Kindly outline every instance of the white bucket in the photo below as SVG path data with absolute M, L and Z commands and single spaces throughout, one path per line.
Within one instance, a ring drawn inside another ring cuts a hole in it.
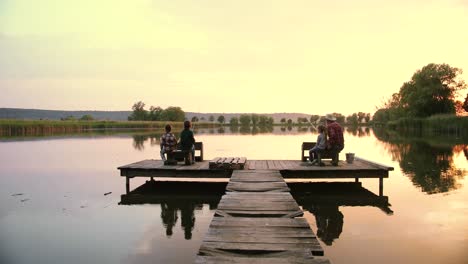
M 348 164 L 352 164 L 354 160 L 355 154 L 356 153 L 348 153 L 344 154 L 346 155 L 346 161 Z

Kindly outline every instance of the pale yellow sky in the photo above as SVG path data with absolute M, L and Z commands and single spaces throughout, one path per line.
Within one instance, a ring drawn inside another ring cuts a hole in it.
M 356 111 L 373 112 L 383 99 L 398 91 L 403 82 L 409 80 L 414 72 L 429 63 L 445 63 L 464 69 L 463 80 L 468 80 L 468 0 L 400 0 L 390 1 L 368 0 L 237 1 L 219 0 L 182 1 L 120 0 L 0 0 L 0 107 L 12 107 L 75 110 L 129 110 L 134 102 L 141 100 L 148 105 L 166 106 L 180 106 L 186 111 L 213 112 L 299 112 L 313 114 L 339 112 L 346 115 Z

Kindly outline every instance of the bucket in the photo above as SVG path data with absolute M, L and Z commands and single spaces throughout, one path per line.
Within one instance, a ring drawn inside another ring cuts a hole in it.
M 356 153 L 346 153 L 346 161 L 348 164 L 352 164 L 354 160 L 355 154 Z

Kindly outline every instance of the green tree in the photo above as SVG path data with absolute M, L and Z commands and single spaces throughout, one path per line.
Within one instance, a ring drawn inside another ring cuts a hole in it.
M 420 70 L 416 71 L 409 82 L 404 83 L 399 92 L 400 98 L 400 105 L 403 109 L 406 115 L 413 117 L 427 117 L 436 114 L 455 113 L 455 104 L 454 99 L 457 92 L 467 87 L 463 80 L 457 80 L 457 76 L 461 74 L 462 70 L 457 68 L 451 67 L 447 64 L 434 64 L 432 63 L 425 66 Z
M 197 116 L 193 116 L 191 120 L 192 123 L 200 121 L 199 120 Z
M 462 106 L 465 111 L 468 112 L 468 94 L 467 94 Z
M 337 123 L 344 124 L 345 122 L 345 116 L 340 113 L 333 113 L 333 116 L 335 116 L 336 120 Z
M 250 126 L 251 119 L 250 115 L 246 115 L 245 114 L 241 115 L 239 119 L 241 126 Z
M 358 125 L 358 117 L 357 113 L 353 113 L 353 114 L 347 117 L 346 120 L 346 121 L 349 125 L 356 126 Z
M 254 127 L 257 126 L 259 120 L 259 116 L 256 114 L 252 114 L 251 116 L 251 120 L 252 124 Z
M 209 116 L 209 121 L 212 122 L 214 121 L 214 116 L 212 115 Z
M 225 120 L 225 117 L 222 115 L 218 116 L 218 117 L 217 121 L 221 124 L 224 124 Z
M 285 122 L 286 124 L 286 118 L 281 118 L 280 122 L 282 122 L 280 123 L 284 125 Z
M 365 122 L 368 123 L 370 122 L 371 117 L 370 113 L 367 113 L 365 116 Z
M 88 114 L 89 115 L 84 115 L 79 119 L 82 121 L 90 121 L 94 120 L 93 116 Z
M 161 114 L 161 121 L 179 121 L 181 122 L 185 120 L 185 112 L 179 107 L 172 107 L 172 106 L 163 110 Z
M 288 126 L 291 126 L 293 122 L 292 123 L 292 119 L 288 119 L 287 122 Z
M 148 112 L 144 109 L 145 105 L 146 104 L 141 101 L 139 101 L 132 106 L 133 113 L 128 117 L 128 120 L 133 121 L 137 121 L 148 120 Z
M 156 121 L 160 121 L 162 116 L 161 117 L 163 110 L 161 107 L 157 106 L 158 107 L 152 106 L 151 106 L 149 111 L 148 114 L 149 120 Z
M 358 112 L 357 114 L 358 118 L 358 123 L 362 123 L 365 118 L 366 114 L 362 112 Z
M 268 117 L 267 124 L 269 126 L 273 126 L 274 122 L 274 118 L 272 117 Z
M 320 116 L 318 115 L 311 115 L 310 118 L 310 123 L 314 124 L 318 123 L 317 122 L 320 118 Z
M 239 124 L 239 119 L 236 117 L 232 117 L 230 120 L 230 125 L 233 126 L 238 126 Z
M 259 118 L 258 124 L 261 128 L 262 127 L 270 126 L 270 121 L 268 116 L 264 115 L 260 115 Z

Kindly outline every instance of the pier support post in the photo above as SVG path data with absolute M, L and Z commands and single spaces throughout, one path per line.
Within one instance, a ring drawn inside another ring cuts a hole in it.
M 358 183 L 359 182 L 359 178 L 355 178 L 355 183 Z
M 130 190 L 130 178 L 128 177 L 126 177 L 126 194 L 129 194 Z
M 383 196 L 383 177 L 380 177 L 379 180 L 379 196 Z

